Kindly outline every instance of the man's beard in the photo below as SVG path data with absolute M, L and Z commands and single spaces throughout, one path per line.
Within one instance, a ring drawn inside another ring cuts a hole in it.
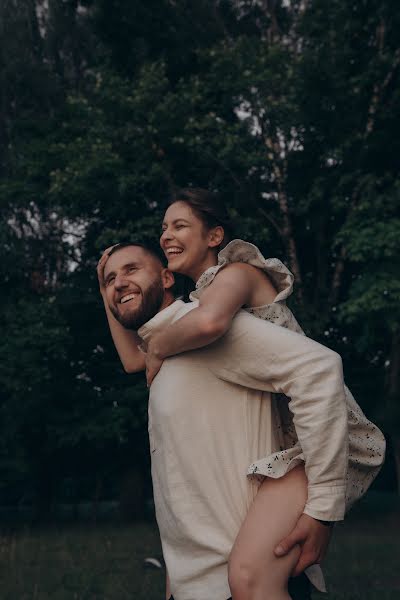
M 141 303 L 137 308 L 126 312 L 126 314 L 121 315 L 115 307 L 110 305 L 109 307 L 113 315 L 124 328 L 137 331 L 140 327 L 155 316 L 158 312 L 162 304 L 164 296 L 164 290 L 162 281 L 158 279 L 152 283 L 142 295 Z

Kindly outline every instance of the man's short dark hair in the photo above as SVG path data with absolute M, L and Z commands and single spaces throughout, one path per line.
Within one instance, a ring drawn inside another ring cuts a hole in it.
M 136 246 L 142 248 L 152 256 L 158 260 L 163 267 L 167 267 L 168 262 L 159 244 L 151 240 L 140 238 L 140 240 L 123 241 L 115 245 L 109 253 L 110 256 L 121 248 L 129 246 Z M 195 287 L 192 281 L 189 277 L 179 274 L 174 274 L 175 283 L 169 290 L 177 297 L 182 297 L 185 301 L 189 301 L 190 292 L 194 290 Z
M 163 267 L 167 267 L 167 261 L 165 256 L 163 252 L 158 243 L 153 242 L 155 241 L 145 239 L 141 238 L 143 239 L 133 241 L 129 240 L 123 241 L 113 246 L 113 247 L 109 253 L 109 257 L 110 256 L 120 249 L 125 247 L 134 246 L 143 248 L 147 253 L 151 255 L 159 261 Z

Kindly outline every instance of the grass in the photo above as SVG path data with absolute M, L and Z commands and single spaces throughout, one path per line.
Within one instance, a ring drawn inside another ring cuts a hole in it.
M 48 528 L 21 528 L 0 538 L 0 600 L 163 600 L 164 574 L 162 570 L 145 568 L 143 562 L 146 557 L 160 557 L 161 553 L 156 526 L 150 522 L 131 525 L 113 524 L 63 526 Z M 400 511 L 396 500 L 385 504 L 383 495 L 378 495 L 374 502 L 363 504 L 348 519 L 345 524 L 337 526 L 325 567 L 326 577 L 329 589 L 329 595 L 315 594 L 315 600 L 396 600 L 400 599 L 399 539 Z
M 75 526 L 46 529 L 27 529 L 2 537 L 0 552 L 0 600 L 151 600 L 162 599 L 163 575 L 160 570 L 147 569 L 143 567 L 144 557 L 161 555 L 160 546 L 156 527 L 152 524 L 120 525 L 102 525 L 95 526 Z

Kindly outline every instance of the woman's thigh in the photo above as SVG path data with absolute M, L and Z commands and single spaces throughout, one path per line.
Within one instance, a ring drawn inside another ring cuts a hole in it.
M 242 576 L 250 580 L 252 585 L 261 586 L 270 585 L 286 586 L 287 582 L 300 554 L 300 550 L 297 546 L 285 557 L 275 557 L 274 550 L 278 543 L 291 532 L 303 511 L 307 498 L 307 481 L 303 465 L 295 468 L 283 477 L 278 479 L 266 478 L 261 485 L 242 525 L 231 552 L 229 565 L 230 581 L 235 581 Z

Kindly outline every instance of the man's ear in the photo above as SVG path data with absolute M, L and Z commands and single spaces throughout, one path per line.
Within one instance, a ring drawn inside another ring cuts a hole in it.
M 224 238 L 225 233 L 223 227 L 221 226 L 217 226 L 209 230 L 209 247 L 218 247 L 222 242 Z
M 172 288 L 175 283 L 175 279 L 173 274 L 172 271 L 165 267 L 162 271 L 162 280 L 164 289 L 168 289 Z

